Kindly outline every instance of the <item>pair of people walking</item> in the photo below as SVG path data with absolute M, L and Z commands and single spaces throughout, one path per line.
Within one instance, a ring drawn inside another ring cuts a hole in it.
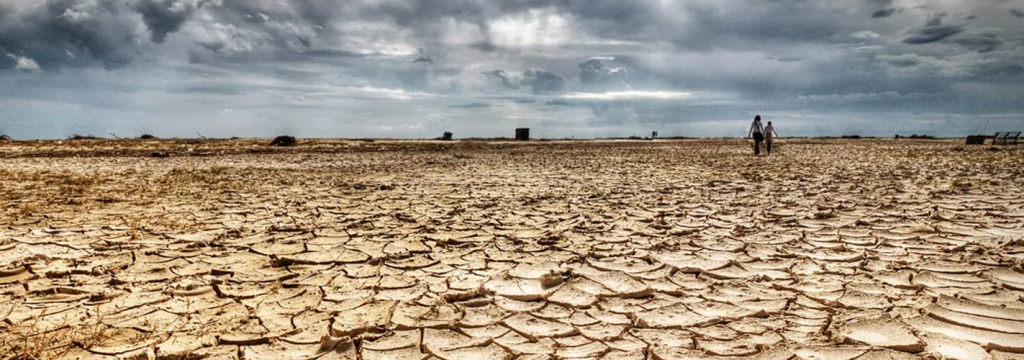
M 762 124 L 760 115 L 756 115 L 754 120 L 748 132 L 748 137 L 753 136 L 754 142 L 754 155 L 759 157 L 761 149 L 761 143 L 765 141 L 766 147 L 767 155 L 771 155 L 773 139 L 779 135 L 775 131 L 771 121 L 768 122 L 766 127 Z

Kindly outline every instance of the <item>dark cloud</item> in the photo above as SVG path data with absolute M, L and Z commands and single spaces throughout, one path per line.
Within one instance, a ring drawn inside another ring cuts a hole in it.
M 593 113 L 592 123 L 596 125 L 634 123 L 638 121 L 638 116 L 632 104 L 625 102 L 593 102 L 588 105 Z
M 498 47 L 489 41 L 480 41 L 472 44 L 471 48 L 485 52 L 492 52 L 498 50 Z
M 889 56 L 885 57 L 884 61 L 896 67 L 912 67 L 920 64 L 920 61 L 916 55 L 911 55 L 909 56 Z
M 151 41 L 158 43 L 163 43 L 169 33 L 177 32 L 182 25 L 195 11 L 204 2 L 190 2 L 183 0 L 139 0 L 135 5 L 135 9 L 140 13 L 144 22 L 147 26 L 151 35 Z
M 528 88 L 532 94 L 540 95 L 558 93 L 564 91 L 568 86 L 568 81 L 561 76 L 552 72 L 541 69 L 530 69 L 524 72 L 520 75 L 514 75 L 504 70 L 499 69 L 482 73 L 487 79 L 505 89 L 515 90 L 522 88 Z
M 415 62 L 425 63 L 432 64 L 433 62 L 433 58 L 423 49 L 419 49 L 418 52 L 418 56 L 412 61 Z
M 8 56 L 0 56 L 0 71 L 7 69 L 12 69 L 17 66 L 17 57 L 12 54 Z M 4 48 L 0 48 L 0 54 L 9 54 Z
M 800 1 L 777 1 L 749 2 L 739 5 L 720 2 L 680 2 L 680 11 L 660 15 L 662 22 L 641 22 L 650 32 L 661 33 L 665 32 L 658 27 L 668 27 L 675 28 L 670 41 L 684 48 L 702 51 L 712 51 L 716 49 L 732 49 L 769 48 L 788 43 L 804 43 L 827 42 L 834 36 L 848 34 L 844 26 L 849 19 L 829 10 L 830 5 L 826 2 Z M 813 13 L 818 15 L 811 17 L 806 16 Z
M 227 117 L 226 105 L 268 110 L 247 114 L 258 117 L 285 108 L 272 120 L 319 116 L 336 120 L 339 113 L 358 114 L 368 119 L 343 125 L 371 129 L 381 120 L 394 129 L 430 129 L 420 121 L 449 121 L 451 116 L 544 120 L 548 117 L 612 128 L 619 124 L 678 124 L 693 118 L 711 123 L 756 111 L 802 114 L 878 112 L 929 113 L 1024 112 L 1019 102 L 1024 86 L 1011 83 L 1022 76 L 1021 32 L 1024 25 L 987 1 L 950 0 L 911 8 L 890 0 L 733 0 L 635 0 L 344 0 L 0 0 L 0 106 L 11 106 L 9 99 L 36 93 L 25 100 L 55 100 L 54 89 L 65 91 L 58 97 L 80 109 L 104 109 L 109 116 L 180 112 L 195 106 L 205 119 Z M 170 96 L 184 104 L 173 107 L 134 105 L 120 96 L 133 92 Z M 73 90 L 46 83 L 59 77 L 84 84 Z M 690 92 L 694 97 L 648 100 L 668 92 Z M 106 91 L 117 93 L 94 102 L 76 101 Z M 898 17 L 916 24 L 882 19 Z M 92 80 L 109 76 L 100 86 Z
M 964 31 L 963 26 L 944 25 L 946 26 L 927 26 L 913 31 L 911 36 L 903 39 L 903 43 L 917 45 L 938 42 L 958 34 Z
M 621 67 L 611 68 L 605 65 L 605 59 L 594 58 L 583 62 L 577 65 L 579 70 L 579 80 L 582 85 L 595 89 L 609 90 L 612 89 L 629 89 L 628 76 L 626 69 Z
M 554 106 L 578 106 L 582 105 L 578 102 L 571 101 L 563 99 L 553 99 L 555 100 L 551 100 L 545 101 L 545 105 Z
M 943 18 L 947 16 L 947 12 L 939 12 L 929 16 L 925 27 L 913 31 L 911 35 L 903 40 L 904 43 L 916 45 L 933 43 L 948 40 L 953 43 L 960 45 L 969 50 L 984 53 L 994 51 L 1005 43 L 996 33 L 990 32 L 967 31 L 963 25 L 956 26 L 952 25 L 942 25 Z
M 519 80 L 515 78 L 510 74 L 504 70 L 500 69 L 482 73 L 489 79 L 496 82 L 504 88 L 509 89 L 519 89 Z
M 872 0 L 868 2 L 871 3 L 876 7 L 876 10 L 871 13 L 871 18 L 874 19 L 887 18 L 891 16 L 895 13 L 901 10 L 893 6 L 893 0 Z
M 982 33 L 978 34 L 966 33 L 959 36 L 954 41 L 958 44 L 968 49 L 982 53 L 990 52 L 999 48 L 1005 42 L 998 38 L 996 34 L 990 33 Z
M 894 14 L 897 10 L 896 8 L 889 8 L 887 9 L 882 9 L 872 12 L 871 17 L 875 19 L 881 18 L 885 18 L 889 17 Z
M 980 78 L 984 78 L 1006 80 L 1013 80 L 1024 76 L 1024 65 L 1012 63 L 995 62 L 993 63 L 985 63 L 976 65 L 972 70 L 974 71 L 974 75 Z
M 782 56 L 780 57 L 769 57 L 769 59 L 776 60 L 780 62 L 797 62 L 805 59 L 801 56 Z
M 941 26 L 942 24 L 942 19 L 948 14 L 944 12 L 938 12 L 940 13 L 933 14 L 929 17 L 926 23 L 927 28 L 928 27 L 934 27 Z
M 448 105 L 452 108 L 467 109 L 482 108 L 486 108 L 490 107 L 490 104 L 482 102 L 472 102 L 474 103 L 456 104 Z
M 545 70 L 537 69 L 531 69 L 524 72 L 521 82 L 522 85 L 530 88 L 533 94 L 548 94 L 561 92 L 566 89 L 568 83 L 564 78 L 557 74 Z
M 1023 11 L 1019 9 L 1010 9 L 1009 11 L 1011 15 L 1017 18 L 1024 18 L 1024 11 Z
M 58 67 L 65 64 L 84 65 L 97 62 L 109 69 L 124 67 L 142 52 L 141 44 L 145 42 L 141 37 L 146 27 L 138 22 L 134 9 L 122 1 L 112 0 L 47 0 L 44 4 L 32 7 L 17 14 L 17 18 L 9 15 L 0 18 L 0 47 L 11 53 L 19 54 L 35 61 L 44 69 Z M 0 9 L 1 13 L 12 9 Z
M 282 2 L 259 0 L 225 0 L 221 3 L 212 3 L 203 7 L 205 21 L 196 21 L 192 29 L 194 47 L 192 51 L 209 51 L 205 56 L 215 58 L 241 55 L 243 59 L 251 54 L 282 52 L 300 53 L 313 50 L 318 37 L 337 15 L 338 9 L 346 6 L 329 7 L 321 0 Z
M 234 54 L 281 50 L 297 52 L 312 50 L 316 37 L 339 15 L 338 11 L 343 5 L 333 6 L 327 1 L 318 0 L 287 2 L 256 0 L 247 1 L 231 0 L 214 1 L 210 0 L 47 0 L 36 6 L 22 6 L 19 12 L 12 6 L 0 5 L 0 32 L 0 47 L 11 53 L 17 53 L 36 60 L 45 68 L 68 66 L 85 66 L 98 63 L 109 69 L 124 67 L 157 45 L 164 44 L 169 35 L 181 31 L 191 21 L 188 41 L 194 46 L 186 51 L 192 62 L 206 62 Z M 200 21 L 192 21 L 201 11 L 204 15 Z M 323 51 L 345 51 L 337 49 L 317 49 Z

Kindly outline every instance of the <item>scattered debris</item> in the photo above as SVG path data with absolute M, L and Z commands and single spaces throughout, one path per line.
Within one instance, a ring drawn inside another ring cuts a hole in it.
M 296 138 L 292 136 L 282 135 L 283 136 L 278 136 L 273 139 L 268 145 L 273 146 L 294 146 L 298 143 Z
M 102 138 L 89 134 L 85 135 L 79 134 L 73 134 L 68 137 L 68 140 L 98 140 L 102 139 Z

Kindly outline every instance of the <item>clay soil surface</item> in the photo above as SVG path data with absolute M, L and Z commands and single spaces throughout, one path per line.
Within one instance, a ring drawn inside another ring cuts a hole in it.
M 745 142 L 733 140 L 467 142 L 302 140 L 296 147 L 269 147 L 266 140 L 173 140 L 0 142 L 0 359 L 460 359 L 794 359 L 893 359 L 927 357 L 1021 359 L 1024 344 L 1024 147 L 963 146 L 961 141 L 789 140 L 770 158 L 754 158 Z

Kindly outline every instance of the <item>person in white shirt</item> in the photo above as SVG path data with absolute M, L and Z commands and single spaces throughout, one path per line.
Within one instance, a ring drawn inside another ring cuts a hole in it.
M 754 121 L 751 126 L 748 132 L 748 138 L 752 135 L 755 142 L 754 147 L 754 152 L 755 156 L 759 156 L 760 152 L 761 143 L 764 139 L 764 128 L 762 124 L 760 115 L 756 115 Z
M 767 153 L 767 155 L 771 156 L 772 148 L 773 138 L 778 136 L 777 132 L 775 132 L 774 128 L 771 121 L 768 121 L 767 126 L 764 127 L 765 142 Z

